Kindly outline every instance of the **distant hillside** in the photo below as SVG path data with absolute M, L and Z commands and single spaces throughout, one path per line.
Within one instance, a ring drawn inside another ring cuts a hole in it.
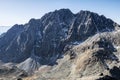
M 0 26 L 0 34 L 5 33 L 3 32 L 8 32 L 6 31 L 12 27 L 9 26 Z

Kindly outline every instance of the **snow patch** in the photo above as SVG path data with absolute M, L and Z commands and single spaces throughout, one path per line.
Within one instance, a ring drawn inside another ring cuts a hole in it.
M 18 36 L 17 40 L 18 46 L 20 43 L 20 36 Z
M 119 50 L 120 46 L 114 46 L 117 50 L 118 48 Z
M 38 35 L 41 40 L 42 38 L 41 31 L 38 31 L 37 34 Z
M 61 22 L 60 25 L 67 25 L 63 22 Z
M 67 38 L 68 34 L 68 28 L 63 28 L 62 30 L 64 34 L 64 37 Z
M 38 45 L 36 45 L 34 46 L 39 48 L 41 46 Z
M 87 26 L 89 23 L 90 25 L 91 19 L 90 17 L 88 20 L 87 18 L 87 20 L 84 24 Z
M 82 43 L 81 41 L 74 41 L 76 42 L 71 42 L 71 44 L 76 45 L 78 45 Z

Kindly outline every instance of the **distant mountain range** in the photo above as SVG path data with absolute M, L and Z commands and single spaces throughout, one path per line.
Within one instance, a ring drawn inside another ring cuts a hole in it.
M 6 31 L 12 27 L 9 26 L 0 26 L 0 34 L 5 33 L 3 32 L 8 32 Z
M 23 25 L 15 25 L 6 32 L 0 40 L 0 57 L 1 71 L 0 75 L 5 79 L 12 80 L 18 78 L 25 78 L 26 76 L 26 80 L 81 80 L 105 80 L 101 78 L 110 78 L 110 80 L 114 79 L 115 80 L 120 80 L 120 29 L 120 25 L 102 15 L 99 15 L 96 13 L 88 11 L 81 11 L 75 14 L 74 14 L 68 9 L 61 9 L 59 10 L 55 10 L 54 12 L 50 12 L 46 14 L 40 19 L 32 19 L 27 23 Z M 2 70 L 3 72 L 7 71 L 7 73 L 2 74 Z M 117 70 L 119 72 L 114 72 Z

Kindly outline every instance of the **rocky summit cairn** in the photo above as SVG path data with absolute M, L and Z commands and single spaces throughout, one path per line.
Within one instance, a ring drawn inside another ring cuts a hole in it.
M 0 61 L 2 67 L 11 67 L 15 66 L 17 67 L 14 71 L 14 72 L 19 70 L 16 69 L 20 69 L 18 73 L 20 73 L 20 70 L 26 72 L 27 76 L 32 74 L 32 77 L 28 77 L 28 80 L 34 78 L 39 80 L 39 79 L 43 80 L 54 79 L 56 80 L 63 79 L 69 80 L 78 79 L 76 78 L 85 80 L 85 78 L 94 79 L 92 78 L 96 79 L 99 78 L 100 73 L 102 76 L 107 75 L 111 76 L 110 72 L 109 72 L 116 64 L 116 66 L 120 66 L 119 62 L 120 56 L 119 52 L 120 40 L 120 35 L 119 31 L 120 29 L 120 25 L 119 25 L 111 20 L 102 15 L 99 15 L 95 13 L 88 11 L 81 11 L 76 14 L 74 14 L 68 9 L 61 9 L 59 10 L 55 10 L 54 12 L 50 12 L 46 14 L 40 19 L 32 19 L 27 23 L 23 25 L 15 25 L 0 37 Z

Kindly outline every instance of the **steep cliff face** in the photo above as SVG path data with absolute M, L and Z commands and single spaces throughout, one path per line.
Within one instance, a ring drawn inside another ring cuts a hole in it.
M 20 36 L 20 34 L 23 29 L 23 25 L 15 25 L 9 30 L 7 31 L 9 32 L 5 33 L 5 35 L 1 38 L 0 39 L 0 56 L 1 54 L 0 59 L 4 61 L 2 62 L 7 62 L 13 60 L 11 59 L 15 58 L 16 54 L 17 56 L 19 52 L 18 51 L 18 47 L 19 47 L 17 43 L 17 38 L 19 34 Z
M 79 62 L 79 57 L 77 53 L 76 52 L 80 53 L 82 52 L 88 57 L 84 57 L 87 58 L 89 57 L 87 55 L 93 55 L 93 52 L 97 55 L 93 57 L 96 59 L 100 59 L 94 62 L 94 60 L 90 60 L 95 63 L 90 63 L 91 64 L 95 64 L 100 60 L 100 64 L 104 64 L 101 62 L 106 62 L 100 58 L 104 58 L 100 56 L 105 56 L 110 54 L 105 53 L 108 51 L 108 53 L 112 54 L 114 50 L 112 51 L 106 50 L 105 46 L 101 44 L 112 46 L 111 50 L 114 49 L 112 44 L 112 40 L 116 45 L 115 39 L 119 41 L 118 37 L 119 35 L 114 38 L 111 33 L 110 39 L 109 36 L 104 32 L 113 33 L 117 32 L 120 28 L 120 26 L 116 23 L 109 19 L 108 19 L 102 15 L 101 16 L 95 13 L 88 11 L 81 11 L 77 14 L 73 14 L 69 9 L 59 9 L 61 10 L 56 10 L 53 12 L 48 13 L 44 15 L 41 19 L 32 19 L 27 23 L 23 25 L 14 25 L 4 36 L 0 38 L 0 59 L 4 64 L 7 63 L 11 62 L 19 68 L 24 70 L 28 72 L 35 72 L 33 71 L 40 69 L 38 68 L 44 65 L 55 65 L 58 63 L 57 60 L 62 58 L 65 54 L 69 54 L 71 57 L 71 59 L 76 59 L 77 63 L 74 64 L 82 63 L 86 62 L 87 59 L 83 62 Z M 89 48 L 92 50 L 93 49 L 97 46 L 99 48 L 103 47 L 102 51 L 101 49 L 99 49 L 92 52 L 91 50 L 88 54 L 85 52 L 83 52 Z M 71 52 L 72 48 L 76 49 L 72 47 L 77 47 L 77 45 L 81 45 L 81 42 L 86 47 L 81 46 L 79 49 L 74 52 Z M 108 42 L 101 41 L 102 37 L 99 36 L 103 35 L 104 34 L 108 36 L 105 40 L 108 40 Z M 86 42 L 88 43 L 92 41 L 94 43 L 90 45 L 85 44 Z M 101 38 L 98 42 L 95 41 L 99 38 Z M 81 69 L 80 65 L 77 65 L 79 70 L 79 66 Z M 94 36 L 99 35 L 98 38 Z M 76 58 L 76 56 L 78 56 L 78 60 Z M 69 61 L 65 64 L 70 63 Z M 92 59 L 93 56 L 90 58 Z M 92 37 L 92 39 L 89 38 Z M 86 67 L 85 65 L 84 68 Z
M 103 15 L 99 16 L 98 14 L 87 11 L 80 11 L 80 12 L 76 14 L 75 19 L 72 25 L 71 26 L 70 35 L 71 33 L 71 39 L 74 40 L 72 39 L 77 40 L 83 40 L 83 41 L 89 37 L 97 33 L 99 33 L 107 31 L 112 31 L 117 29 L 118 28 L 116 23 L 115 23 L 111 20 L 104 17 Z

